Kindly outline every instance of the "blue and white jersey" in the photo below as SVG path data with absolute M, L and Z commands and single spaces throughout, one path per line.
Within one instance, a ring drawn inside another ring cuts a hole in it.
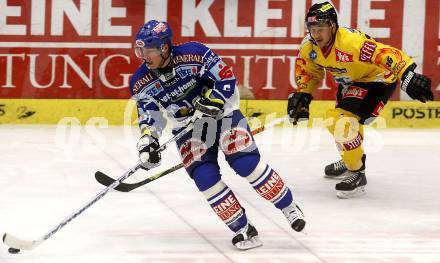
M 164 111 L 173 122 L 173 128 L 178 128 L 186 125 L 188 117 L 192 116 L 194 111 L 194 101 L 203 95 L 207 89 L 213 89 L 212 96 L 225 101 L 224 112 L 224 116 L 239 108 L 239 94 L 236 85 L 236 80 L 231 68 L 227 65 L 213 52 L 209 48 L 202 44 L 197 42 L 189 42 L 184 44 L 172 47 L 172 57 L 173 69 L 171 73 L 163 75 L 156 70 L 151 70 L 143 63 L 137 70 L 130 81 L 130 90 L 134 99 L 137 101 L 139 120 L 139 124 L 142 128 L 146 127 L 160 136 L 162 131 L 166 125 L 166 120 L 163 114 Z

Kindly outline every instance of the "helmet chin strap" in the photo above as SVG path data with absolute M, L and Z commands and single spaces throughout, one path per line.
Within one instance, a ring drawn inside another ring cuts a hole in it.
M 161 81 L 165 82 L 169 80 L 175 76 L 176 75 L 175 70 L 173 67 L 172 58 L 172 54 L 171 50 L 165 58 L 163 50 L 160 54 L 162 61 L 161 65 L 152 71 L 158 76 L 158 77 Z M 166 63 L 167 61 L 168 59 L 168 63 Z
M 330 47 L 333 43 L 335 38 L 335 34 L 332 34 L 331 38 L 326 44 L 324 48 L 326 48 L 326 49 Z
M 171 58 L 166 65 L 164 65 L 167 59 L 169 59 L 171 57 L 171 53 L 170 51 L 167 57 L 164 57 L 163 55 L 164 53 L 162 48 L 161 51 L 160 55 L 162 59 L 162 62 L 160 66 L 159 67 L 159 68 L 163 68 L 167 66 L 168 66 L 171 61 Z
M 326 45 L 327 48 L 328 46 L 333 44 L 335 40 L 336 36 L 336 33 L 337 29 L 335 32 L 333 32 L 334 28 L 336 27 L 336 30 L 337 28 L 336 25 L 333 23 L 332 22 L 331 29 L 332 27 L 332 32 L 331 36 L 332 36 L 328 43 Z

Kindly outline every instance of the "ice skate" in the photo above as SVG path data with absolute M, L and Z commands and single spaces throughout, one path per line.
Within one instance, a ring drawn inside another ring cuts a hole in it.
M 344 160 L 339 160 L 339 161 L 332 163 L 326 166 L 325 169 L 324 173 L 325 173 L 324 177 L 326 178 L 337 179 L 343 179 L 348 176 L 348 170 L 343 161 Z
M 330 164 L 325 167 L 324 176 L 325 178 L 336 179 L 344 179 L 351 174 L 349 172 L 343 160 L 338 161 Z M 363 165 L 365 165 L 366 156 L 367 155 L 363 154 L 362 159 Z
M 234 246 L 241 250 L 245 250 L 258 247 L 263 245 L 258 236 L 258 232 L 255 227 L 248 223 L 247 225 L 236 232 L 234 238 L 233 236 L 232 242 Z
M 359 171 L 353 172 L 354 171 L 349 171 L 348 170 L 349 174 L 344 180 L 337 184 L 336 185 L 336 194 L 338 198 L 345 199 L 360 196 L 365 194 L 366 193 L 365 188 L 366 183 L 367 185 L 367 180 L 365 175 L 365 171 L 364 169 Z
M 303 213 L 297 204 L 293 203 L 292 204 L 283 209 L 282 210 L 283 214 L 285 215 L 291 226 L 295 231 L 300 232 L 304 229 L 306 222 L 304 218 L 304 214 Z

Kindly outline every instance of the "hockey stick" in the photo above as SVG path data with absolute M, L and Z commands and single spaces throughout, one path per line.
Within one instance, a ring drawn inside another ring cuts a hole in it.
M 116 187 L 114 189 L 121 192 L 129 192 L 137 188 L 166 175 L 182 168 L 185 165 L 182 163 L 179 164 L 174 166 L 168 169 L 149 177 L 148 178 L 136 183 L 122 183 L 120 184 Z M 95 174 L 95 179 L 101 184 L 105 186 L 111 185 L 111 184 L 116 180 L 111 177 L 103 173 L 104 172 L 97 171 Z
M 182 168 L 185 165 L 182 163 L 174 166 L 168 169 L 149 177 L 148 178 L 136 183 L 122 183 L 113 189 L 122 192 L 129 192 L 135 189 L 144 185 L 160 178 L 166 175 Z M 101 184 L 105 186 L 110 185 L 116 180 L 102 172 L 98 171 L 95 174 L 95 179 Z M 284 121 L 285 117 L 276 119 L 272 122 L 267 125 L 264 125 L 252 130 L 252 135 L 255 135 L 259 133 Z
M 6 233 L 3 236 L 3 241 L 6 245 L 10 247 L 9 251 L 12 253 L 18 253 L 20 249 L 27 250 L 32 250 L 43 242 L 48 239 L 75 218 L 99 200 L 111 190 L 120 184 L 134 173 L 141 168 L 141 164 L 139 163 L 123 174 L 122 176 L 115 180 L 109 185 L 101 191 L 94 197 L 71 215 L 67 217 L 56 226 L 47 233 L 40 238 L 36 240 L 30 241 L 23 240 L 16 237 L 10 234 Z M 187 132 L 192 129 L 192 123 L 191 123 L 177 134 L 163 144 L 158 150 L 159 151 L 165 150 L 168 144 L 179 139 Z

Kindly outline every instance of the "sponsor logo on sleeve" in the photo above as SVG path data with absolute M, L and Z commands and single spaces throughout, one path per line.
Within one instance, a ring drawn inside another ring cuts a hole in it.
M 231 68 L 228 65 L 221 61 L 218 61 L 210 70 L 210 71 L 217 80 L 232 80 L 234 79 L 234 75 Z
M 373 42 L 369 41 L 365 41 L 365 42 L 361 48 L 360 51 L 360 56 L 359 60 L 363 62 L 370 62 L 377 47 L 377 45 Z

